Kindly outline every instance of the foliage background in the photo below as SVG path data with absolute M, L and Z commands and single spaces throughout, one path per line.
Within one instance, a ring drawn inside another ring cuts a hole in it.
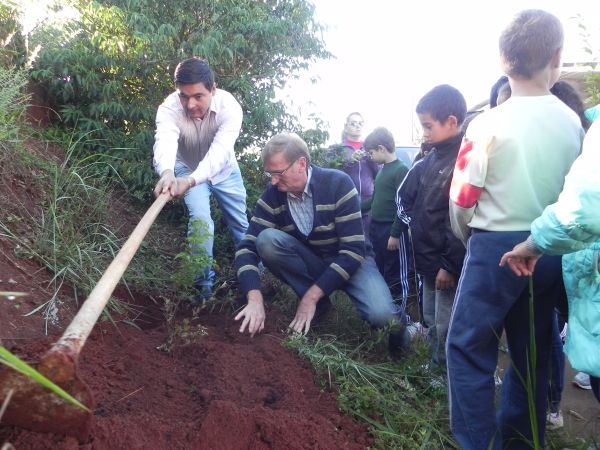
M 33 40 L 54 36 L 39 53 L 31 72 L 32 78 L 47 89 L 50 104 L 60 115 L 60 127 L 82 135 L 92 132 L 95 139 L 85 151 L 110 154 L 115 160 L 114 165 L 130 192 L 140 199 L 148 199 L 156 179 L 150 164 L 156 108 L 173 89 L 172 76 L 177 62 L 194 55 L 207 59 L 215 71 L 218 86 L 232 93 L 242 105 L 244 112 L 243 128 L 236 149 L 251 195 L 257 184 L 262 187 L 255 154 L 243 151 L 259 147 L 271 136 L 283 130 L 295 131 L 307 137 L 313 146 L 319 146 L 327 136 L 323 130 L 300 130 L 295 119 L 275 97 L 276 91 L 316 59 L 330 58 L 321 36 L 322 26 L 314 21 L 312 4 L 299 0 L 276 1 L 230 0 L 177 0 L 166 2 L 154 0 L 117 0 L 61 2 L 54 4 L 54 8 L 76 8 L 80 18 L 62 24 L 59 33 L 55 25 L 39 27 Z

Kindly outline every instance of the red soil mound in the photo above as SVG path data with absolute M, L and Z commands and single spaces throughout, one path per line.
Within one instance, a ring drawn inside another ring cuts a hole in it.
M 37 449 L 330 449 L 338 448 L 353 449 L 365 448 L 373 443 L 364 426 L 357 424 L 338 411 L 334 395 L 315 386 L 313 372 L 307 363 L 281 345 L 283 321 L 271 310 L 265 333 L 253 338 L 238 333 L 238 324 L 225 314 L 202 314 L 199 321 L 206 327 L 206 335 L 196 337 L 193 343 L 177 345 L 170 354 L 156 349 L 166 341 L 167 333 L 160 316 L 153 315 L 155 327 L 142 330 L 129 325 L 104 322 L 97 325 L 81 354 L 79 375 L 88 383 L 96 399 L 92 435 L 89 441 L 81 445 L 73 438 L 33 432 L 7 427 L 0 429 L 0 442 L 11 442 L 18 450 Z M 55 338 L 46 337 L 33 340 L 14 341 L 13 351 L 28 360 L 34 360 L 50 347 Z

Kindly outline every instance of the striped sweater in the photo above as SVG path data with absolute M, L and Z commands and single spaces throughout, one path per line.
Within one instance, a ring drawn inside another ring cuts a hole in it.
M 337 289 L 342 287 L 360 266 L 365 256 L 365 240 L 362 226 L 358 193 L 350 177 L 339 170 L 322 168 L 313 165 L 312 175 L 308 186 L 313 196 L 314 217 L 312 230 L 308 236 L 304 236 L 297 227 L 291 215 L 287 199 L 287 193 L 281 192 L 274 186 L 269 186 L 263 193 L 257 204 L 244 239 L 239 243 L 235 257 L 235 265 L 241 291 L 245 295 L 251 290 L 260 288 L 260 280 L 258 266 L 258 256 L 255 243 L 260 232 L 267 228 L 273 228 L 286 232 L 304 244 L 317 255 L 330 264 L 315 282 L 327 295 Z

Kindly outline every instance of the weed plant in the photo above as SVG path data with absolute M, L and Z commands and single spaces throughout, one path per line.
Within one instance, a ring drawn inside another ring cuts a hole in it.
M 25 112 L 29 96 L 23 94 L 23 90 L 27 83 L 27 73 L 23 70 L 7 68 L 0 65 L 0 144 L 2 152 L 6 152 L 10 149 L 10 145 L 20 142 L 20 128 L 17 124 L 21 122 Z
M 185 242 L 184 249 L 174 257 L 178 262 L 177 270 L 172 274 L 172 280 L 180 295 L 191 299 L 197 294 L 194 289 L 198 277 L 212 260 L 207 254 L 201 245 L 207 240 L 208 230 L 207 224 L 200 220 L 194 220 Z

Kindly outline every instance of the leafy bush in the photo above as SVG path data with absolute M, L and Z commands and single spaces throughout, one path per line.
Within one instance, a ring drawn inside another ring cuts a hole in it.
M 95 139 L 86 152 L 108 153 L 117 158 L 116 168 L 131 191 L 139 198 L 149 198 L 155 179 L 150 164 L 156 108 L 167 94 L 173 90 L 172 73 L 178 61 L 194 55 L 206 58 L 215 70 L 218 86 L 232 92 L 242 105 L 245 114 L 242 133 L 238 142 L 238 156 L 245 149 L 259 146 L 272 135 L 284 129 L 300 131 L 295 119 L 285 111 L 284 104 L 275 99 L 275 91 L 315 59 L 330 57 L 320 37 L 321 26 L 313 20 L 313 5 L 301 0 L 255 2 L 251 0 L 176 0 L 169 2 L 154 0 L 79 1 L 80 19 L 70 24 L 72 38 L 63 44 L 47 48 L 41 52 L 31 76 L 47 87 L 53 106 L 62 116 L 62 127 L 75 129 L 79 136 L 93 132 Z M 325 136 L 318 131 L 310 134 L 311 139 L 320 140 Z
M 22 67 L 26 58 L 26 54 L 24 38 L 21 32 L 17 18 L 19 14 L 18 5 L 14 2 L 10 0 L 4 0 L 0 5 L 0 41 L 3 45 L 0 49 L 0 66 L 9 67 L 13 66 L 18 67 Z

